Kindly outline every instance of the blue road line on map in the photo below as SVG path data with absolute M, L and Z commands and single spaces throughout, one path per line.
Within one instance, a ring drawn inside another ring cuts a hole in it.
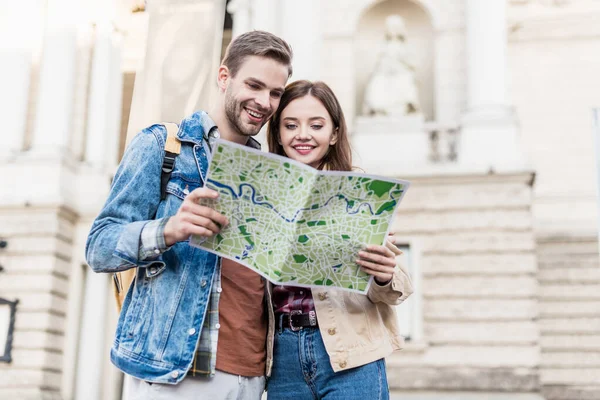
M 254 197 L 257 195 L 256 190 L 252 185 L 245 183 L 240 184 L 239 189 L 239 193 L 236 193 L 233 188 L 220 182 L 215 181 L 208 178 L 208 182 L 222 189 L 229 191 L 233 198 L 237 199 L 241 197 L 243 187 L 246 186 L 251 189 L 252 193 L 251 199 L 254 205 L 265 206 L 273 210 L 278 215 L 287 222 L 291 223 L 295 221 L 300 212 L 314 210 L 311 208 L 303 208 L 298 210 L 291 220 L 282 215 L 272 204 L 265 202 L 257 202 Z M 349 201 L 357 201 L 348 199 L 342 194 L 336 195 L 327 200 L 323 206 L 318 208 L 325 208 L 331 200 L 341 195 L 346 202 L 346 210 L 349 215 L 353 215 L 358 214 L 363 206 L 367 207 L 372 215 L 381 215 L 373 212 L 370 204 L 366 203 L 361 203 L 354 212 L 350 211 L 351 207 L 349 205 Z M 390 193 L 390 197 L 394 200 L 396 200 Z

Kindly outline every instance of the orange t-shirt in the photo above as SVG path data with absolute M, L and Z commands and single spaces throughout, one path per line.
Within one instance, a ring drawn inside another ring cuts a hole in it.
M 221 286 L 222 290 L 219 302 L 219 321 L 220 325 L 217 350 L 216 369 L 232 374 L 244 376 L 263 376 L 265 372 L 266 355 L 267 317 L 264 302 L 264 283 L 260 275 L 249 269 L 233 261 L 223 258 L 221 272 Z

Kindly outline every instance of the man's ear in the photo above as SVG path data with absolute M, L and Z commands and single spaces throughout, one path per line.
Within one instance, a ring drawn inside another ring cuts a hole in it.
M 218 70 L 217 81 L 218 86 L 220 90 L 225 91 L 229 83 L 230 76 L 230 72 L 227 66 L 223 65 L 221 65 Z
M 338 136 L 339 128 L 335 128 L 333 132 L 330 140 L 329 145 L 334 145 L 338 140 Z

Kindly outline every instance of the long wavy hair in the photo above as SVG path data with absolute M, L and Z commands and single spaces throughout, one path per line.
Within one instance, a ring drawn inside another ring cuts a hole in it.
M 330 87 L 323 82 L 319 81 L 313 82 L 306 80 L 300 80 L 292 83 L 287 86 L 283 95 L 277 110 L 271 118 L 268 125 L 267 136 L 269 151 L 278 155 L 287 156 L 284 151 L 283 147 L 280 143 L 280 120 L 282 112 L 293 100 L 310 95 L 321 102 L 329 114 L 334 126 L 333 129 L 337 129 L 337 142 L 329 147 L 329 150 L 321 162 L 318 168 L 322 170 L 347 171 L 352 171 L 352 155 L 345 118 L 341 107 L 338 100 Z

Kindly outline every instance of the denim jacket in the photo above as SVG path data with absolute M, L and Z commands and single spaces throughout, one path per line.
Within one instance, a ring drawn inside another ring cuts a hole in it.
M 183 380 L 192 363 L 205 317 L 215 274 L 220 274 L 220 260 L 216 255 L 191 246 L 186 242 L 177 243 L 164 253 L 158 249 L 154 252 L 140 251 L 143 229 L 151 221 L 163 221 L 177 212 L 186 194 L 204 185 L 210 152 L 203 127 L 205 113 L 198 112 L 182 121 L 178 134 L 182 146 L 166 190 L 166 200 L 160 200 L 160 181 L 165 142 L 167 133 L 163 125 L 152 125 L 136 135 L 125 154 L 113 181 L 108 199 L 92 226 L 86 245 L 86 256 L 88 263 L 95 272 L 116 272 L 139 266 L 137 276 L 124 301 L 111 351 L 111 361 L 125 373 L 150 382 L 175 384 Z

